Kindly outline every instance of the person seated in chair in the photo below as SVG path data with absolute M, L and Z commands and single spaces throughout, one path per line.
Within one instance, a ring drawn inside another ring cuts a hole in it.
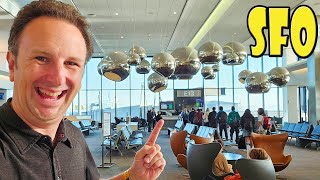
M 213 173 L 217 176 L 221 176 L 227 173 L 233 173 L 232 165 L 228 163 L 225 157 L 222 152 L 223 148 L 223 143 L 222 139 L 216 139 L 215 142 L 219 142 L 222 146 L 222 147 L 220 151 L 216 157 L 213 163 L 213 170 L 212 168 Z

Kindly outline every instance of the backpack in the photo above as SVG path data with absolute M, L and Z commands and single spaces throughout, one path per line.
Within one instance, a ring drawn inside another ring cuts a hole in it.
M 264 129 L 268 129 L 269 124 L 269 120 L 267 116 L 263 116 L 264 120 L 263 118 L 263 127 Z
M 227 113 L 223 111 L 220 113 L 219 119 L 219 123 L 222 124 L 226 124 L 227 120 Z
M 252 122 L 251 118 L 245 118 L 244 127 L 245 130 L 250 131 L 251 131 L 253 127 L 252 126 Z

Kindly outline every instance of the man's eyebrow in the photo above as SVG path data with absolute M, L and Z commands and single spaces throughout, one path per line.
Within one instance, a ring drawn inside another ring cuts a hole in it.
M 34 49 L 30 52 L 34 54 L 37 53 L 39 53 L 48 55 L 52 55 L 51 54 L 49 51 L 43 50 Z

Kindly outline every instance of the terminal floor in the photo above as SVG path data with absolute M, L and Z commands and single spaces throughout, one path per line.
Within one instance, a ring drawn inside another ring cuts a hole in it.
M 320 151 L 317 151 L 314 144 L 311 149 L 307 149 L 301 148 L 295 146 L 295 140 L 293 139 L 286 144 L 285 150 L 285 154 L 292 154 L 293 159 L 289 165 L 286 169 L 278 173 L 281 178 L 285 178 L 289 180 L 315 180 L 319 179 L 320 173 Z M 162 180 L 191 179 L 186 176 L 188 173 L 188 171 L 182 167 L 178 167 L 176 158 L 172 152 L 169 142 L 169 137 L 166 130 L 162 130 L 158 138 L 157 143 L 161 146 L 163 155 L 167 162 L 165 169 L 158 179 Z M 98 169 L 101 175 L 101 178 L 109 178 L 120 173 L 129 168 L 132 163 L 135 152 L 131 150 L 123 150 L 123 156 L 120 156 L 120 153 L 116 151 L 112 151 L 112 161 L 116 164 L 110 168 L 100 168 Z M 96 163 L 98 167 L 102 161 L 101 134 L 101 130 L 96 130 L 95 133 L 90 133 L 90 135 L 85 137 Z M 232 152 L 240 154 L 246 156 L 246 151 L 237 149 L 237 146 L 233 145 L 230 143 L 226 142 L 227 146 L 224 148 L 228 152 Z M 110 160 L 109 155 L 104 156 L 104 162 L 109 162 Z M 150 133 L 146 132 L 146 137 L 142 140 L 146 141 L 149 134 Z

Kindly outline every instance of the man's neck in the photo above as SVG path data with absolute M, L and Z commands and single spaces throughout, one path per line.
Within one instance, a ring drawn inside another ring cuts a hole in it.
M 33 130 L 43 135 L 47 135 L 47 136 L 51 137 L 53 143 L 55 140 L 55 136 L 58 128 L 61 121 L 62 117 L 58 120 L 42 121 L 35 118 L 33 118 L 37 120 L 32 120 L 32 119 L 25 116 L 23 112 L 22 114 L 21 112 L 18 105 L 17 107 L 12 101 L 10 104 L 13 109 L 20 118 Z

